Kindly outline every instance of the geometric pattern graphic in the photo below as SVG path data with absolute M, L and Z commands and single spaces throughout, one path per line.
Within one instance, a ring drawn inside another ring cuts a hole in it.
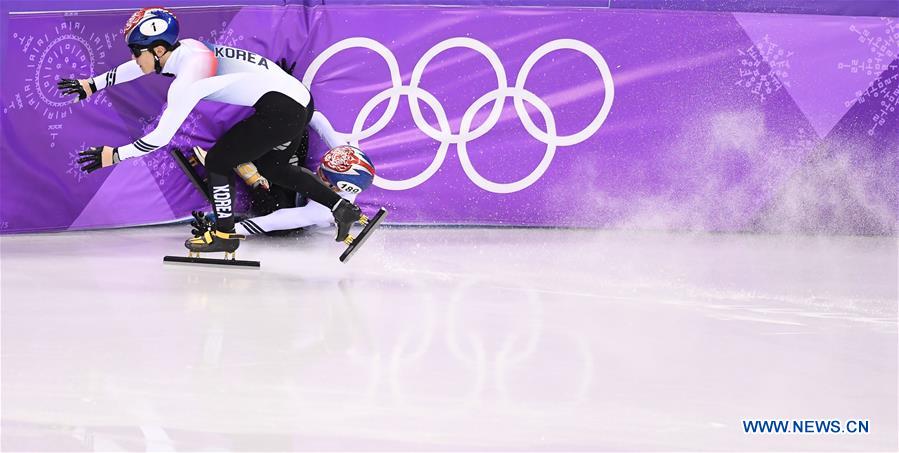
M 825 137 L 849 109 L 851 105 L 878 77 L 896 57 L 899 41 L 894 36 L 897 32 L 897 19 L 869 17 L 852 17 L 835 20 L 824 20 L 815 16 L 742 14 L 734 14 L 743 29 L 758 48 L 766 50 L 756 58 L 769 66 L 765 73 L 778 81 L 770 81 L 770 85 L 779 88 L 783 86 L 811 122 L 819 136 Z

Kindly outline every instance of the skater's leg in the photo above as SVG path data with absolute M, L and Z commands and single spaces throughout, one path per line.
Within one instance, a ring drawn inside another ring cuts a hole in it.
M 233 189 L 233 173 L 230 172 L 224 175 L 208 171 L 208 184 L 214 211 L 216 215 L 216 225 L 212 231 L 199 231 L 196 236 L 185 241 L 185 245 L 192 253 L 207 252 L 219 252 L 234 253 L 239 246 L 239 240 L 242 236 L 234 234 Z
M 281 93 L 270 93 L 263 96 L 256 105 L 256 113 L 239 122 L 226 132 L 206 154 L 205 165 L 210 177 L 210 190 L 217 214 L 216 229 L 220 231 L 233 231 L 234 219 L 232 210 L 234 189 L 233 184 L 232 169 L 240 164 L 255 160 L 277 146 L 293 139 L 306 121 L 305 108 Z
M 208 182 L 210 193 L 210 198 L 213 203 L 213 208 L 216 215 L 216 230 L 226 232 L 234 232 L 234 226 L 233 204 L 234 192 L 233 172 L 228 172 L 226 176 L 210 170 L 208 173 Z
M 332 222 L 333 217 L 329 209 L 317 203 L 310 203 L 303 207 L 280 209 L 268 215 L 245 220 L 235 226 L 237 233 L 246 235 L 261 234 L 274 231 L 291 230 L 313 226 L 326 227 Z
M 238 123 L 226 132 L 207 153 L 205 162 L 209 177 L 209 184 L 215 211 L 217 215 L 216 224 L 212 231 L 203 232 L 199 236 L 186 240 L 185 245 L 192 253 L 222 251 L 233 253 L 236 249 L 242 236 L 234 234 L 233 197 L 233 182 L 232 169 L 241 163 L 250 162 L 263 155 L 274 147 L 292 140 L 307 122 L 305 108 L 282 93 L 267 93 L 253 106 L 256 110 L 253 115 Z
M 317 176 L 307 169 L 289 164 L 290 155 L 287 150 L 282 151 L 274 150 L 256 161 L 257 166 L 262 174 L 275 184 L 281 185 L 304 195 L 329 209 L 337 226 L 337 234 L 335 240 L 342 241 L 346 238 L 353 223 L 359 221 L 362 216 L 361 209 L 349 201 L 341 197 L 323 182 Z
M 256 160 L 257 169 L 272 183 L 305 195 L 309 198 L 327 207 L 332 207 L 341 199 L 335 192 L 323 182 L 317 176 L 307 169 L 302 167 L 291 165 L 289 161 L 292 154 L 287 150 L 281 151 L 275 150 Z
M 295 136 L 288 148 L 275 149 L 254 160 L 259 171 L 271 182 L 299 193 L 329 208 L 333 208 L 342 198 L 310 171 L 300 166 L 291 165 L 290 160 L 295 155 L 304 135 L 306 127 L 314 111 L 314 104 L 310 103 L 309 108 L 303 108 L 300 125 L 294 131 Z
M 240 164 L 254 161 L 280 145 L 290 142 L 301 136 L 303 129 L 308 122 L 308 109 L 284 94 L 271 92 L 262 96 L 254 106 L 255 110 L 254 114 L 236 124 L 224 134 L 208 152 L 205 164 L 208 169 L 224 174 Z

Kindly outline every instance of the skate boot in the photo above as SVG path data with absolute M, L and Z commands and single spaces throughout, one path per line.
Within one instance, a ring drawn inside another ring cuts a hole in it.
M 345 199 L 341 198 L 341 200 L 331 209 L 337 226 L 337 235 L 335 240 L 338 242 L 344 242 L 348 237 L 351 226 L 357 221 L 363 224 L 367 223 L 368 219 L 362 212 L 360 208 Z
M 214 221 L 202 212 L 196 211 L 192 213 L 194 218 L 191 223 L 193 237 L 185 241 L 184 245 L 188 250 L 188 257 L 176 256 L 164 256 L 163 261 L 169 263 L 202 264 L 223 265 L 260 268 L 260 261 L 236 260 L 236 250 L 239 246 L 239 240 L 245 236 L 230 232 L 222 232 L 215 229 Z M 211 258 L 203 258 L 199 255 L 205 252 L 225 252 L 225 259 Z
M 204 231 L 198 231 L 198 235 L 185 241 L 185 246 L 189 251 L 189 256 L 200 258 L 200 253 L 221 252 L 225 252 L 225 259 L 229 259 L 234 260 L 236 256 L 236 250 L 239 246 L 239 240 L 244 238 L 244 236 L 231 232 L 224 232 L 218 231 L 213 228 L 210 228 Z

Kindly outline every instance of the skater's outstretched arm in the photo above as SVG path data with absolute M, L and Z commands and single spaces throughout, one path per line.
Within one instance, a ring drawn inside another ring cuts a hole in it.
M 82 101 L 97 92 L 103 89 L 114 85 L 124 83 L 136 79 L 144 74 L 137 62 L 133 60 L 120 64 L 120 65 L 103 74 L 85 79 L 59 79 L 57 86 L 63 95 L 70 95 L 74 94 L 78 96 L 73 102 Z
M 230 79 L 240 75 L 232 75 L 212 77 L 216 71 L 216 63 L 213 59 L 197 59 L 189 63 L 190 67 L 186 68 L 170 86 L 168 94 L 168 104 L 161 116 L 157 127 L 147 135 L 127 145 L 120 147 L 103 146 L 91 148 L 80 153 L 81 157 L 78 162 L 83 165 L 82 170 L 89 172 L 116 164 L 124 159 L 142 156 L 168 144 L 181 125 L 200 100 L 234 81 Z
M 129 144 L 119 148 L 119 155 L 121 159 L 125 159 L 142 156 L 168 144 L 187 117 L 201 99 L 225 86 L 229 83 L 229 78 L 240 77 L 235 75 L 215 77 L 217 61 L 209 53 L 211 58 L 198 58 L 185 63 L 185 67 L 171 85 L 168 92 L 167 106 L 163 112 L 156 128 L 145 136 Z
M 98 76 L 95 76 L 90 79 L 97 87 L 97 91 L 116 85 L 128 82 L 136 79 L 144 75 L 138 63 L 134 59 L 121 64 L 109 71 Z

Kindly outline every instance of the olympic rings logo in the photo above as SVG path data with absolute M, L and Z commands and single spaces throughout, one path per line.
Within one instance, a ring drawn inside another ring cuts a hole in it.
M 437 172 L 446 158 L 449 146 L 455 143 L 463 169 L 471 181 L 484 190 L 502 194 L 520 191 L 535 183 L 548 169 L 558 147 L 576 145 L 591 137 L 603 124 L 611 109 L 614 96 L 614 85 L 608 64 L 598 51 L 583 41 L 571 39 L 559 39 L 548 42 L 537 48 L 526 60 L 517 76 L 515 86 L 508 86 L 505 70 L 499 56 L 489 47 L 476 39 L 461 37 L 444 40 L 427 51 L 413 68 L 410 85 L 403 85 L 398 63 L 392 52 L 382 44 L 369 38 L 355 37 L 337 42 L 316 57 L 307 69 L 302 80 L 306 86 L 311 86 L 316 73 L 329 58 L 341 51 L 357 47 L 369 49 L 380 55 L 385 61 L 389 70 L 392 86 L 371 98 L 359 111 L 351 133 L 337 133 L 353 146 L 359 147 L 359 142 L 380 132 L 395 114 L 401 96 L 406 96 L 416 127 L 428 136 L 440 143 L 435 157 L 425 170 L 413 177 L 403 180 L 389 180 L 379 175 L 375 176 L 374 185 L 389 190 L 407 190 L 422 184 Z M 585 128 L 574 134 L 561 136 L 557 134 L 555 118 L 549 106 L 536 95 L 525 88 L 529 72 L 538 61 L 549 53 L 563 49 L 575 50 L 589 57 L 599 70 L 603 82 L 605 95 L 597 115 Z M 430 93 L 419 86 L 424 69 L 432 59 L 442 52 L 456 47 L 464 47 L 478 52 L 486 57 L 496 73 L 497 88 L 483 95 L 468 107 L 461 120 L 460 130 L 457 134 L 450 130 L 449 120 L 441 103 Z M 475 169 L 468 155 L 468 143 L 484 135 L 497 124 L 506 100 L 509 96 L 513 101 L 515 109 L 528 134 L 546 145 L 544 157 L 531 173 L 518 181 L 502 183 L 489 180 Z M 389 105 L 379 119 L 367 128 L 362 128 L 372 111 L 386 99 Z M 525 109 L 524 101 L 536 108 L 542 116 L 546 127 L 545 132 L 533 122 Z M 429 106 L 436 116 L 439 129 L 435 128 L 424 119 L 419 104 L 420 100 Z M 484 123 L 471 130 L 476 113 L 490 102 L 494 104 Z

